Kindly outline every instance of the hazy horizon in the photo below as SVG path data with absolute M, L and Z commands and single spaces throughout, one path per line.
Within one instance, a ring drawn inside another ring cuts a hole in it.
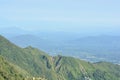
M 46 31 L 50 32 L 54 31 L 69 32 L 85 34 L 95 34 L 99 35 L 103 34 L 112 35 L 117 35 L 119 34 L 120 26 L 120 9 L 119 11 L 120 5 L 119 6 L 120 1 L 118 0 L 102 0 L 98 1 L 94 0 L 81 1 L 77 0 L 74 1 L 70 0 L 63 0 L 59 1 L 53 0 L 22 0 L 18 1 L 14 0 L 7 1 L 9 0 L 3 0 L 5 1 L 0 1 L 0 29 L 5 28 L 3 27 L 16 28 L 21 29 L 29 31 Z

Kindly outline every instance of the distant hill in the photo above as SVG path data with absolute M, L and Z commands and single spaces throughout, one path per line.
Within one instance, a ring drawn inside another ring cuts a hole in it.
M 75 40 L 69 41 L 67 46 L 68 46 L 67 50 L 69 51 L 73 51 L 74 52 L 75 50 L 76 56 L 80 56 L 78 55 L 83 53 L 83 56 L 85 53 L 86 59 L 89 57 L 89 61 L 91 56 L 91 60 L 96 58 L 100 59 L 97 61 L 104 60 L 102 61 L 107 61 L 115 63 L 120 63 L 119 60 L 120 62 L 120 53 L 119 55 L 120 51 L 120 36 L 114 36 L 102 35 L 100 36 L 93 36 L 80 38 Z M 71 48 L 68 47 L 71 46 Z M 95 57 L 92 57 L 93 56 Z
M 120 78 L 120 66 L 110 63 L 105 62 L 93 63 L 88 62 L 78 59 L 71 57 L 67 57 L 59 55 L 57 56 L 50 56 L 44 52 L 30 46 L 25 48 L 21 48 L 15 45 L 5 38 L 1 36 L 0 37 L 0 55 L 6 59 L 6 61 L 15 65 L 15 66 L 13 67 L 18 66 L 20 70 L 21 68 L 20 73 L 22 70 L 24 77 L 24 78 L 31 77 L 44 77 L 48 80 L 119 80 Z M 8 72 L 7 70 L 4 71 Z M 15 79 L 10 79 L 13 80 Z M 20 80 L 22 79 L 17 79 Z M 12 68 L 11 70 L 13 70 Z M 6 73 L 5 75 L 7 75 Z M 3 80 L 5 80 L 4 78 Z M 0 71 L 1 72 L 1 69 Z M 0 74 L 1 76 L 1 73 Z
M 30 34 L 26 35 L 21 35 L 10 38 L 11 41 L 22 47 L 31 46 L 29 45 L 37 47 L 43 47 L 43 44 L 44 46 L 46 42 L 46 44 L 50 42 L 46 40 L 47 39 L 41 38 L 40 37 L 33 35 L 28 35 Z
M 4 35 L 5 36 L 10 38 L 10 37 L 24 34 L 30 33 L 30 32 L 20 28 L 14 26 L 12 27 L 0 27 L 0 34 Z

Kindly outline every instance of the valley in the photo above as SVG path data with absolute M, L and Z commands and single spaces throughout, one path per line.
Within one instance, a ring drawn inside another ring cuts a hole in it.
M 9 40 L 17 45 L 18 45 L 24 48 L 25 47 L 30 46 L 30 45 L 37 48 L 42 50 L 48 53 L 53 56 L 60 54 L 60 55 L 69 56 L 73 56 L 73 57 L 82 59 L 87 61 L 94 62 L 104 61 L 111 62 L 116 64 L 120 64 L 120 58 L 119 60 L 120 54 L 119 56 L 120 50 L 120 36 L 112 36 L 106 35 L 96 36 L 82 37 L 78 38 L 80 37 L 76 34 L 67 34 L 66 32 L 66 35 L 61 34 L 57 33 L 43 33 L 44 36 L 40 35 L 38 36 L 37 34 L 31 35 L 21 35 L 14 37 L 9 38 Z M 60 37 L 57 37 L 58 36 Z

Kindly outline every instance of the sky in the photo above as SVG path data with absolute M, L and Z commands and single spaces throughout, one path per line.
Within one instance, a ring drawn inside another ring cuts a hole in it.
M 16 27 L 21 28 L 27 30 L 39 30 L 58 31 L 62 31 L 77 32 L 81 32 L 83 31 L 88 32 L 92 31 L 90 32 L 108 32 L 110 33 L 114 31 L 115 32 L 119 32 L 120 30 L 120 0 L 0 0 L 0 28 L 7 27 Z

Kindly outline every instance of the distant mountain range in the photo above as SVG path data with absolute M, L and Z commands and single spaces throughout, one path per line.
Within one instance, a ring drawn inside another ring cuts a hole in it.
M 71 57 L 61 56 L 62 55 L 55 56 L 51 56 L 42 51 L 39 50 L 30 46 L 25 48 L 23 48 L 19 47 L 12 43 L 8 40 L 2 36 L 0 36 L 0 80 L 29 80 L 33 78 L 35 78 L 34 79 L 38 77 L 42 78 L 42 80 L 46 79 L 49 80 L 119 80 L 120 78 L 120 67 L 119 65 L 106 62 L 102 62 L 94 63 L 87 62 L 82 60 Z
M 74 36 L 76 35 L 64 35 L 62 37 L 62 34 L 48 34 L 46 37 L 45 33 L 42 35 L 20 35 L 9 38 L 9 40 L 18 45 L 22 47 L 26 47 L 30 45 L 31 46 L 41 49 L 47 52 L 51 55 L 55 55 L 59 54 L 67 56 L 72 56 L 83 59 L 89 61 L 93 62 L 102 61 L 107 61 L 115 63 L 120 64 L 120 36 L 110 36 L 106 35 L 96 36 L 83 37 L 79 37 L 77 34 L 75 38 Z

